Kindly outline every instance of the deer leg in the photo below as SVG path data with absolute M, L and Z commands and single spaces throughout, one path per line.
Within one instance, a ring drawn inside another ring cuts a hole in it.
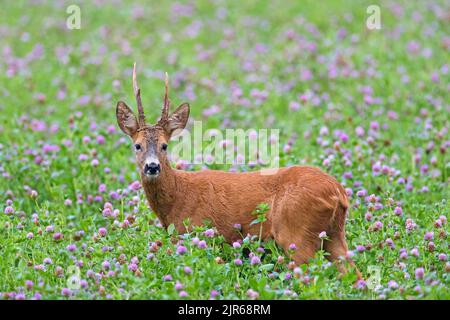
M 318 245 L 310 244 L 305 244 L 303 241 L 303 246 L 300 241 L 300 244 L 297 248 L 293 255 L 293 259 L 297 265 L 306 264 L 310 259 L 314 258 L 314 256 L 318 249 Z
M 309 259 L 313 259 L 315 254 L 318 250 L 320 245 L 319 239 L 316 235 L 315 237 L 303 230 L 298 232 L 293 236 L 286 236 L 290 234 L 289 232 L 279 232 L 274 235 L 275 242 L 280 245 L 285 251 L 289 255 L 290 255 L 296 264 L 296 265 L 300 265 L 308 263 Z M 290 246 L 294 244 L 296 248 L 295 250 L 290 250 Z
M 354 268 L 358 278 L 358 280 L 362 280 L 362 275 L 354 263 L 351 259 L 346 257 L 348 249 L 347 244 L 345 240 L 344 235 L 340 233 L 335 233 L 330 235 L 330 239 L 324 241 L 324 250 L 330 254 L 327 257 L 330 261 L 335 262 L 338 269 L 342 274 L 346 274 L 348 271 L 345 265 L 345 260 L 349 263 L 352 268 Z

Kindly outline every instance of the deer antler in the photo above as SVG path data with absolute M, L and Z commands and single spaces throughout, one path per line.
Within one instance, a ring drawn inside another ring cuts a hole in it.
M 165 76 L 165 89 L 164 104 L 162 109 L 161 120 L 162 121 L 167 121 L 168 119 L 168 115 L 169 111 L 170 103 L 168 96 L 168 82 L 169 82 L 168 78 L 168 74 L 166 71 Z
M 133 84 L 133 88 L 137 103 L 138 113 L 138 120 L 140 128 L 145 126 L 145 117 L 140 94 L 140 89 L 138 86 L 136 78 L 136 63 L 135 61 L 133 68 L 133 73 L 132 78 Z

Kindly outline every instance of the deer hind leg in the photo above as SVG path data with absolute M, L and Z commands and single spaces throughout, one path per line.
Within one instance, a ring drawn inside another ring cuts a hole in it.
M 289 232 L 284 232 L 281 230 L 274 235 L 275 242 L 282 247 L 288 255 L 291 255 L 296 265 L 300 265 L 308 263 L 309 260 L 313 258 L 315 254 L 318 250 L 320 246 L 319 238 L 310 234 L 306 231 L 300 231 L 295 234 L 291 236 Z M 290 251 L 289 248 L 292 243 L 296 246 L 296 251 Z
M 297 265 L 305 264 L 314 257 L 316 253 L 320 248 L 320 244 L 319 233 L 327 228 L 329 224 L 327 217 L 329 216 L 328 207 L 324 207 L 324 205 L 321 201 L 312 203 L 308 202 L 310 195 L 305 193 L 299 194 L 286 192 L 273 213 L 272 234 L 276 243 L 284 249 L 287 254 L 291 256 Z M 290 252 L 289 248 L 292 243 L 296 246 L 296 250 Z
M 345 236 L 343 231 L 341 232 L 336 232 L 329 235 L 330 239 L 324 241 L 324 250 L 330 254 L 327 257 L 330 261 L 335 262 L 338 269 L 342 274 L 346 274 L 348 271 L 345 265 L 345 261 L 349 263 L 351 267 L 355 269 L 358 279 L 361 280 L 362 276 L 360 272 L 354 263 L 351 259 L 346 257 L 348 249 L 347 244 L 345 240 Z
M 318 250 L 320 246 L 318 239 L 314 239 L 313 237 L 304 237 L 296 244 L 297 248 L 293 255 L 293 259 L 297 265 L 299 265 L 307 263 L 310 259 L 314 258 L 315 254 Z

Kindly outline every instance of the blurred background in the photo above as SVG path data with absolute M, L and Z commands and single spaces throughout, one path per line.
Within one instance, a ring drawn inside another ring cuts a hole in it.
M 357 121 L 381 106 L 398 111 L 416 112 L 419 104 L 442 99 L 449 82 L 431 80 L 445 77 L 440 70 L 448 61 L 449 35 L 449 5 L 447 1 L 380 1 L 382 29 L 370 31 L 366 28 L 367 9 L 371 1 L 230 1 L 210 0 L 206 1 L 24 1 L 3 1 L 0 16 L 1 74 L 2 116 L 35 115 L 51 117 L 55 115 L 79 111 L 92 115 L 100 121 L 113 121 L 115 103 L 119 98 L 134 104 L 131 83 L 132 62 L 137 61 L 140 84 L 147 113 L 157 116 L 163 93 L 163 75 L 166 70 L 171 76 L 172 98 L 173 102 L 190 101 L 194 118 L 206 117 L 212 125 L 230 125 L 237 120 L 242 125 L 257 122 L 302 128 L 311 127 L 317 118 L 345 121 L 350 117 Z M 65 11 L 74 4 L 80 8 L 80 29 L 69 30 L 67 23 L 71 15 Z M 419 97 L 414 95 L 417 89 L 424 93 Z

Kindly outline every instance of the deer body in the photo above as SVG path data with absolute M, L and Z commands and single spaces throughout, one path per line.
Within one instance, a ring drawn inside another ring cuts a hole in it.
M 171 169 L 169 165 L 161 170 L 167 174 L 156 181 L 142 175 L 141 179 L 148 202 L 166 229 L 172 222 L 179 232 L 187 232 L 183 223 L 187 218 L 192 225 L 202 225 L 206 221 L 210 221 L 230 244 L 242 237 L 232 226 L 239 223 L 242 227 L 241 234 L 259 235 L 259 224 L 249 225 L 256 218 L 252 214 L 259 203 L 268 203 L 270 208 L 266 215 L 268 220 L 263 223 L 262 239 L 273 238 L 286 249 L 292 243 L 304 249 L 305 243 L 311 243 L 311 251 L 315 252 L 320 246 L 319 233 L 324 230 L 330 235 L 335 235 L 339 231 L 343 232 L 343 226 L 348 203 L 342 186 L 335 179 L 316 168 L 304 166 L 297 166 L 279 169 L 276 175 L 263 175 L 259 172 L 236 173 L 208 170 L 197 172 L 187 172 Z
M 229 243 L 236 241 L 246 234 L 259 235 L 261 224 L 250 224 L 256 218 L 252 214 L 260 203 L 267 203 L 270 209 L 266 214 L 267 220 L 262 225 L 262 239 L 274 239 L 276 243 L 287 251 L 292 243 L 298 248 L 292 255 L 297 264 L 304 264 L 320 249 L 322 241 L 318 235 L 323 231 L 327 232 L 328 240 L 323 241 L 323 247 L 329 254 L 328 259 L 338 262 L 338 267 L 345 273 L 340 256 L 345 258 L 347 251 L 344 226 L 347 210 L 349 206 L 345 190 L 334 178 L 317 168 L 306 166 L 296 166 L 278 169 L 274 174 L 261 174 L 261 172 L 235 173 L 211 170 L 195 172 L 182 171 L 171 168 L 166 152 L 168 142 L 174 131 L 185 127 L 189 114 L 189 105 L 183 104 L 169 116 L 168 86 L 166 77 L 166 92 L 161 119 L 155 126 L 146 126 L 134 69 L 133 74 L 133 82 L 139 113 L 139 120 L 123 101 L 118 103 L 116 112 L 119 125 L 124 132 L 131 137 L 135 144 L 137 163 L 140 170 L 142 185 L 148 202 L 166 229 L 172 223 L 180 233 L 186 232 L 184 221 L 189 220 L 190 225 L 203 225 L 205 221 L 210 221 Z M 240 233 L 234 228 L 234 224 L 240 224 L 242 228 Z M 362 276 L 357 270 L 358 277 Z

